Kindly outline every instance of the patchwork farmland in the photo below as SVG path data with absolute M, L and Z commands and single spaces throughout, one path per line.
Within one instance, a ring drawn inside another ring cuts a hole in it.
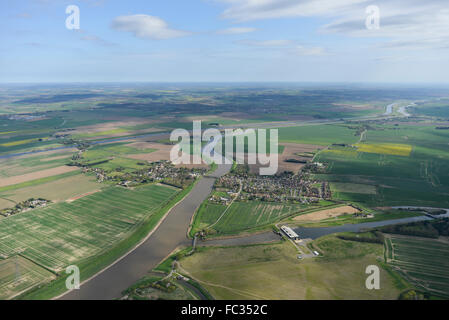
M 447 242 L 443 242 L 436 240 L 410 237 L 389 235 L 386 239 L 388 252 L 387 255 L 387 261 L 402 275 L 418 288 L 422 290 L 438 296 L 449 298 L 449 246 Z
M 18 254 L 53 272 L 60 272 L 66 265 L 91 257 L 111 248 L 121 240 L 130 235 L 139 224 L 156 212 L 177 193 L 176 189 L 155 185 L 149 185 L 130 190 L 119 187 L 111 187 L 103 191 L 82 198 L 69 203 L 58 203 L 46 208 L 29 211 L 0 220 L 0 254 L 4 259 Z
M 429 126 L 411 126 L 399 124 L 397 126 L 383 125 L 378 125 L 367 130 L 362 143 L 354 144 L 348 139 L 341 145 L 332 145 L 321 151 L 315 156 L 314 160 L 327 164 L 326 173 L 314 176 L 320 179 L 331 182 L 332 194 L 335 199 L 361 203 L 368 206 L 399 206 L 404 204 L 416 206 L 441 207 L 445 208 L 449 206 L 447 194 L 449 190 L 448 162 L 449 156 L 447 145 L 448 133 Z

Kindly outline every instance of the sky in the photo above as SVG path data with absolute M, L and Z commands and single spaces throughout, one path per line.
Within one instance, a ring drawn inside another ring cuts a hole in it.
M 156 0 L 0 0 L 0 83 L 33 82 L 282 82 L 449 83 L 449 0 Z M 76 22 L 66 10 L 68 6 L 77 6 L 79 10 L 79 28 L 67 28 L 66 19 L 71 27 Z

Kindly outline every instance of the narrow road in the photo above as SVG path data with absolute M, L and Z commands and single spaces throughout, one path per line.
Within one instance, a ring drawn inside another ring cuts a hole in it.
M 118 261 L 86 282 L 82 284 L 79 290 L 73 290 L 58 298 L 65 300 L 107 300 L 121 298 L 121 292 L 126 289 L 148 273 L 152 269 L 156 266 L 174 250 L 178 247 L 184 245 L 188 246 L 192 243 L 187 237 L 187 231 L 189 227 L 191 219 L 198 206 L 206 199 L 212 190 L 213 184 L 217 178 L 227 173 L 231 169 L 231 165 L 219 165 L 216 171 L 208 176 L 203 177 L 194 187 L 188 195 L 171 210 L 156 230 L 142 243 L 136 248 Z
M 239 188 L 237 195 L 232 199 L 230 203 L 220 216 L 213 224 L 208 226 L 207 228 L 211 228 L 217 224 L 222 218 L 226 213 L 233 203 L 239 196 L 242 190 L 243 184 L 242 186 L 242 182 L 239 180 L 240 187 Z

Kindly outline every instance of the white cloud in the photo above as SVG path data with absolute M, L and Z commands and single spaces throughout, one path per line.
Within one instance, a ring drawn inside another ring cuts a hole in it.
M 295 17 L 317 17 L 329 19 L 330 23 L 321 27 L 320 31 L 328 33 L 337 33 L 355 37 L 376 37 L 383 40 L 390 39 L 390 45 L 384 43 L 382 47 L 405 47 L 407 43 L 409 48 L 445 48 L 449 35 L 449 9 L 447 0 L 311 0 L 218 0 L 229 5 L 221 15 L 225 18 L 240 22 L 264 19 Z M 368 30 L 365 26 L 365 21 L 367 17 L 366 8 L 370 5 L 377 5 L 380 9 L 380 30 Z
M 249 33 L 253 32 L 257 30 L 256 28 L 248 27 L 231 27 L 233 28 L 229 28 L 217 31 L 218 34 L 242 34 Z
M 114 30 L 133 33 L 136 37 L 144 39 L 153 39 L 158 40 L 176 38 L 186 36 L 192 33 L 186 31 L 178 30 L 170 28 L 164 20 L 158 17 L 141 14 L 136 14 L 138 15 L 122 16 L 117 17 L 113 20 L 111 26 Z
M 277 48 L 286 47 L 293 45 L 295 42 L 291 40 L 286 40 L 280 39 L 282 40 L 244 40 L 236 41 L 237 44 L 248 45 L 246 46 L 263 47 L 273 47 Z
M 320 15 L 337 15 L 342 13 L 352 6 L 356 4 L 369 2 L 371 0 L 285 0 L 220 0 L 230 5 L 221 15 L 225 18 L 240 21 L 245 21 L 261 19 L 267 19 L 289 17 L 294 17 Z
M 296 47 L 292 49 L 292 53 L 297 55 L 304 56 L 321 56 L 326 54 L 326 52 L 324 48 L 322 47 L 317 47 L 309 46 L 311 47 L 306 46 L 298 45 Z

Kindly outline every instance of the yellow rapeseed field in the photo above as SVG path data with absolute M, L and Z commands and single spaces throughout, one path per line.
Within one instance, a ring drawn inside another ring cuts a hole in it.
M 35 138 L 33 139 L 29 139 L 16 141 L 0 144 L 0 146 L 7 147 L 15 146 L 29 143 L 34 142 L 39 140 Z
M 385 143 L 381 144 L 356 144 L 357 147 L 359 152 L 371 153 L 382 154 L 394 155 L 403 156 L 409 156 L 412 150 L 412 146 L 411 145 L 403 144 L 394 144 Z

